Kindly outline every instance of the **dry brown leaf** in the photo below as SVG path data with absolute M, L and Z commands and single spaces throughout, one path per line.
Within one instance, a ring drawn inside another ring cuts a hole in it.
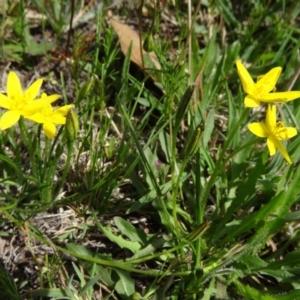
M 143 60 L 141 54 L 142 53 L 144 57 L 144 63 L 148 60 L 145 58 L 149 58 L 155 67 L 156 69 L 160 70 L 160 65 L 156 56 L 154 52 L 147 52 L 140 48 L 140 38 L 137 32 L 133 30 L 127 25 L 120 22 L 115 18 L 111 18 L 110 23 L 112 27 L 116 33 L 118 35 L 122 51 L 126 56 L 131 43 L 132 43 L 131 55 L 130 60 L 136 64 L 143 69 Z

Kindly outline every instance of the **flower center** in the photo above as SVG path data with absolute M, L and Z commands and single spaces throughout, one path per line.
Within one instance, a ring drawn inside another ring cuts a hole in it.
M 24 96 L 24 94 L 18 94 L 10 97 L 11 107 L 12 110 L 21 110 L 25 107 L 24 106 L 28 105 L 29 102 L 28 97 Z
M 53 110 L 51 105 L 48 105 L 44 107 L 41 111 L 41 113 L 44 117 L 46 119 L 49 121 L 50 121 L 52 116 Z
M 276 123 L 276 127 L 274 128 L 273 133 L 278 140 L 283 140 L 288 139 L 288 134 L 283 122 L 281 121 L 280 121 Z

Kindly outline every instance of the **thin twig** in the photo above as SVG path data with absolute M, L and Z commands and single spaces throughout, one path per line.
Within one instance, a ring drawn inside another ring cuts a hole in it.
M 69 29 L 67 37 L 66 47 L 65 50 L 65 54 L 67 55 L 69 51 L 68 50 L 70 44 L 70 40 L 72 31 L 72 27 L 74 15 L 75 5 L 75 0 L 71 0 L 71 14 L 70 18 Z

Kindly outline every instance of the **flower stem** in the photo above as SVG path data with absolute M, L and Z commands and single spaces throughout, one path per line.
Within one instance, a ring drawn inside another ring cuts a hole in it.
M 32 168 L 32 175 L 38 179 L 38 172 L 35 154 L 35 149 L 33 141 L 30 140 L 29 132 L 28 131 L 23 116 L 21 116 L 19 120 L 19 126 L 23 142 L 24 142 L 29 152 L 31 166 Z
M 64 183 L 67 175 L 69 171 L 71 164 L 71 160 L 73 152 L 73 150 L 74 140 L 72 141 L 68 141 L 67 144 L 67 156 L 65 165 L 63 170 L 62 177 L 61 177 L 59 182 L 60 182 L 57 187 L 56 192 L 55 198 L 56 198 L 60 191 L 63 186 Z

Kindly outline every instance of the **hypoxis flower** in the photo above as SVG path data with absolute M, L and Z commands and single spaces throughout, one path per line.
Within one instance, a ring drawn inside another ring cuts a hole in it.
M 46 105 L 43 109 L 36 113 L 30 116 L 25 117 L 38 123 L 43 124 L 43 129 L 46 135 L 49 139 L 53 139 L 55 136 L 56 132 L 56 128 L 55 124 L 60 124 L 62 125 L 66 123 L 66 117 L 65 117 L 70 109 L 74 107 L 73 103 L 70 105 L 66 105 L 59 108 L 55 109 L 49 104 L 50 105 Z M 42 95 L 42 99 L 47 98 L 47 96 L 44 92 Z
M 280 140 L 286 140 L 293 137 L 297 134 L 297 130 L 293 127 L 285 127 L 283 121 L 276 122 L 276 105 L 269 105 L 267 110 L 266 119 L 265 123 L 252 123 L 248 125 L 248 129 L 254 134 L 258 136 L 263 138 L 267 138 L 267 145 L 270 155 L 273 156 L 276 152 L 277 148 L 281 154 L 287 161 L 290 165 L 292 163 L 290 158 L 286 150 L 282 144 Z
M 253 80 L 247 70 L 243 65 L 241 61 L 237 60 L 236 62 L 238 73 L 242 83 L 243 89 L 248 95 L 244 98 L 244 103 L 246 107 L 256 107 L 260 105 L 260 102 L 272 103 L 277 102 L 286 102 L 294 100 L 300 97 L 300 91 L 276 92 L 272 92 L 275 88 L 275 86 L 281 73 L 282 69 L 281 67 L 276 67 L 272 69 L 266 74 L 259 77 L 255 84 Z
M 19 119 L 21 115 L 26 117 L 31 115 L 37 112 L 42 109 L 45 105 L 49 104 L 57 100 L 61 96 L 56 94 L 55 94 L 43 99 L 35 99 L 39 93 L 40 88 L 42 84 L 43 80 L 41 79 L 37 80 L 23 93 L 20 81 L 18 77 L 15 72 L 10 72 L 8 76 L 7 83 L 7 96 L 0 93 L 0 107 L 7 109 L 8 111 L 4 113 L 0 120 L 0 129 L 4 130 L 14 125 Z

